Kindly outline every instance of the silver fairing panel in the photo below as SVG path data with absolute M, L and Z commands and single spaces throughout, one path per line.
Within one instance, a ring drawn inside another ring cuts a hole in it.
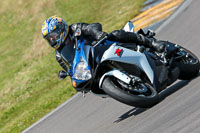
M 149 79 L 150 79 L 151 83 L 153 83 L 154 76 L 153 71 L 150 66 L 145 55 L 142 53 L 135 51 L 119 46 L 115 45 L 117 44 L 115 42 L 114 45 L 113 43 L 111 47 L 110 45 L 110 48 L 105 51 L 102 57 L 101 62 L 103 62 L 107 60 L 111 60 L 121 62 L 130 64 L 134 64 L 140 68 L 145 72 Z

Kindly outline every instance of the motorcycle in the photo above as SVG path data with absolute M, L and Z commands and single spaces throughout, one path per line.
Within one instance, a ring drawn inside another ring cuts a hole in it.
M 187 80 L 194 78 L 198 74 L 200 67 L 199 61 L 197 57 L 191 52 L 185 48 L 179 45 L 164 41 L 163 42 L 166 46 L 165 52 L 159 53 L 151 49 L 140 46 L 136 44 L 121 43 L 108 41 L 106 36 L 94 45 L 87 45 L 91 42 L 87 42 L 81 35 L 81 31 L 79 28 L 72 37 L 75 39 L 75 47 L 69 46 L 66 45 L 62 50 L 61 53 L 62 58 L 68 67 L 68 71 L 64 76 L 70 76 L 72 83 L 73 87 L 78 91 L 80 91 L 84 94 L 88 92 L 98 95 L 102 97 L 111 97 L 118 101 L 128 105 L 137 107 L 146 108 L 153 106 L 159 102 L 159 93 L 173 83 L 178 79 Z M 134 26 L 130 21 L 121 29 L 127 32 L 134 32 Z M 155 37 L 155 32 L 148 30 L 148 32 L 138 31 L 148 37 Z

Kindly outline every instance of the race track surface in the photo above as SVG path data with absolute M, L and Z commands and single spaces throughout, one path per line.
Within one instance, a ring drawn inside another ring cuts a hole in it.
M 81 94 L 80 94 L 61 108 L 26 132 L 31 133 L 104 133 L 189 133 L 193 132 L 200 133 L 200 76 L 190 81 L 178 81 L 169 87 L 167 91 L 162 92 L 160 97 L 162 101 L 153 107 L 148 109 L 135 108 L 118 102 L 110 98 L 102 98 L 88 93 L 84 99 Z M 158 33 L 156 38 L 173 42 L 180 44 L 192 51 L 200 58 L 200 0 L 193 0 L 190 5 Z

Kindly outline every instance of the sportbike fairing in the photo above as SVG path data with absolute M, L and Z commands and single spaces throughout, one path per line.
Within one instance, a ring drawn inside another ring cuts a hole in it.
M 65 64 L 69 67 L 68 68 L 73 75 L 74 71 L 72 71 L 76 68 L 75 67 L 71 68 L 71 66 L 76 66 L 77 62 L 79 62 L 80 56 L 81 58 L 83 54 L 83 58 L 86 62 L 86 58 L 84 53 L 82 50 L 81 54 L 77 53 L 77 51 L 74 47 L 74 45 L 65 45 L 61 51 L 60 50 L 61 55 L 64 60 Z M 124 31 L 130 32 L 134 32 L 134 27 L 133 23 L 129 21 L 123 28 Z M 85 43 L 85 41 L 82 41 L 82 43 L 79 39 L 78 44 L 79 46 L 80 44 L 80 49 L 83 48 L 83 47 Z M 112 45 L 114 42 L 106 40 L 104 43 L 105 46 L 105 44 L 108 45 Z M 89 68 L 88 64 L 87 67 Z
M 107 60 L 111 60 L 115 61 L 122 62 L 130 64 L 133 64 L 137 66 L 146 73 L 148 77 L 151 82 L 152 83 L 153 83 L 154 75 L 153 71 L 150 65 L 149 64 L 147 59 L 145 55 L 141 53 L 119 46 L 118 46 L 115 44 L 117 43 L 113 44 L 110 48 L 106 50 L 101 60 L 101 62 L 103 62 Z

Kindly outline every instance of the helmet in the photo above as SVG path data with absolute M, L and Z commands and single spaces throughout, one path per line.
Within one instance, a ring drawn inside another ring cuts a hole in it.
M 57 49 L 62 45 L 66 38 L 68 34 L 69 30 L 69 28 L 66 22 L 61 18 L 56 16 L 51 16 L 53 17 L 50 17 L 43 22 L 42 27 L 42 33 L 43 37 L 47 40 L 51 47 L 55 48 L 56 49 Z

